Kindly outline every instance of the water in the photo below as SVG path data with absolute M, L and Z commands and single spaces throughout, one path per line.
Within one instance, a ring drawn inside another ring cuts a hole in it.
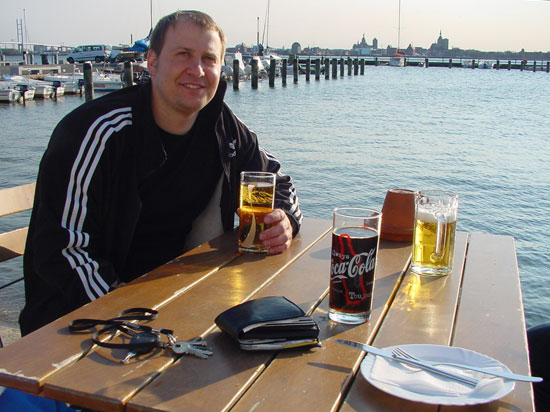
M 550 119 L 548 115 L 550 100 L 550 75 L 544 72 L 532 72 L 435 68 L 400 68 L 367 66 L 365 75 L 306 82 L 304 76 L 294 85 L 290 75 L 285 88 L 277 78 L 275 88 L 269 89 L 267 82 L 260 82 L 259 90 L 250 90 L 250 83 L 242 83 L 239 92 L 228 88 L 226 100 L 237 114 L 259 135 L 263 146 L 278 156 L 283 165 L 283 171 L 293 175 L 305 216 L 330 219 L 334 206 L 362 206 L 380 209 L 388 188 L 425 189 L 445 189 L 459 193 L 460 200 L 457 230 L 515 236 L 527 324 L 531 326 L 550 320 L 550 288 L 546 279 L 550 268 L 549 231 L 550 187 Z M 32 101 L 25 106 L 12 104 L 0 105 L 0 148 L 0 188 L 34 181 L 41 156 L 54 126 L 64 115 L 83 101 L 79 96 L 65 96 L 56 101 Z M 22 283 L 0 292 L 0 323 L 14 323 L 23 302 Z M 21 275 L 19 258 L 17 263 L 3 264 L 0 285 Z

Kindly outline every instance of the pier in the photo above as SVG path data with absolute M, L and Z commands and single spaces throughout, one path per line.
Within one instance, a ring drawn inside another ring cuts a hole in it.
M 281 77 L 282 87 L 287 85 L 287 76 L 292 74 L 294 83 L 298 83 L 299 75 L 305 75 L 306 82 L 310 82 L 311 74 L 315 74 L 315 80 L 320 80 L 320 76 L 323 72 L 326 80 L 344 77 L 346 71 L 348 76 L 365 75 L 365 66 L 390 66 L 390 57 L 378 57 L 324 56 L 315 58 L 294 57 L 281 59 L 279 65 L 274 59 L 270 60 L 269 69 L 265 75 L 269 80 L 269 87 L 275 87 L 275 77 Z M 404 56 L 404 67 L 443 68 L 449 68 L 508 70 L 533 71 L 531 72 L 543 71 L 550 74 L 550 61 L 502 60 L 467 59 L 412 57 Z M 256 57 L 251 61 L 251 72 L 249 76 L 227 76 L 228 81 L 232 82 L 234 90 L 238 90 L 242 81 L 251 80 L 251 87 L 255 90 L 258 86 L 258 81 L 261 77 Z M 233 60 L 233 73 L 239 73 L 239 66 L 241 62 Z M 288 72 L 291 66 L 291 73 Z

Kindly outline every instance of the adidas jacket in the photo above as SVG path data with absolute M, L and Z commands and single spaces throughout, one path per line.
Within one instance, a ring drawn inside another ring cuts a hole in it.
M 109 292 L 114 283 L 132 281 L 122 272 L 140 212 L 139 186 L 164 162 L 165 154 L 151 111 L 151 85 L 149 83 L 120 90 L 84 104 L 67 115 L 56 127 L 40 164 L 36 192 L 24 257 L 25 292 L 26 304 L 20 316 L 21 331 L 24 335 Z M 222 80 L 215 97 L 200 113 L 197 120 L 200 133 L 214 133 L 219 143 L 219 153 L 224 172 L 221 202 L 222 222 L 225 230 L 233 229 L 239 194 L 239 173 L 244 170 L 259 170 L 277 173 L 275 207 L 285 210 L 293 225 L 294 235 L 298 232 L 302 217 L 296 192 L 291 177 L 281 174 L 278 160 L 260 148 L 256 135 L 243 124 L 223 101 L 226 83 Z

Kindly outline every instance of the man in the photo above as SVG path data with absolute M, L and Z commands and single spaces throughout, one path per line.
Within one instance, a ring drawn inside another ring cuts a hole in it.
M 292 179 L 282 174 L 277 160 L 259 147 L 256 136 L 231 111 L 223 101 L 226 84 L 220 81 L 221 66 L 225 51 L 225 38 L 222 31 L 208 15 L 193 10 L 173 13 L 161 19 L 152 34 L 148 62 L 152 82 L 122 90 L 84 104 L 65 117 L 55 129 L 40 166 L 35 199 L 24 258 L 26 305 L 20 316 L 21 331 L 24 335 L 164 263 L 176 257 L 191 246 L 223 231 L 233 229 L 239 194 L 239 173 L 244 170 L 259 170 L 277 173 L 275 210 L 264 219 L 273 226 L 259 235 L 271 253 L 279 253 L 288 248 L 293 236 L 298 232 L 302 217 Z

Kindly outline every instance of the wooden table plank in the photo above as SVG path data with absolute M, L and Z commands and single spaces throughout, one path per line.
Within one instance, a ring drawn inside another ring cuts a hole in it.
M 238 345 L 216 328 L 207 338 L 215 354 L 207 362 L 191 357 L 184 357 L 150 385 L 145 388 L 131 400 L 127 406 L 127 411 L 159 410 L 164 411 L 178 411 L 182 410 L 205 411 L 223 410 L 231 405 L 238 394 L 247 388 L 250 383 L 273 358 L 274 351 L 258 351 L 246 352 L 239 349 Z M 330 245 L 330 238 L 328 233 L 299 259 L 279 273 L 270 283 L 249 298 L 256 298 L 267 296 L 285 296 L 297 304 L 307 312 L 318 304 L 319 297 L 325 295 L 328 288 L 328 265 L 326 258 Z M 236 287 L 238 293 L 240 288 L 237 284 L 225 288 L 226 295 L 233 295 Z M 260 266 L 255 262 L 256 271 L 261 270 Z M 221 313 L 221 308 L 216 314 Z
M 310 353 L 304 354 L 288 352 L 281 352 L 232 410 L 236 412 L 255 410 L 278 410 L 283 399 L 289 410 L 297 410 L 328 411 L 333 409 L 339 402 L 353 375 L 359 366 L 362 355 L 360 351 L 350 350 L 331 341 L 333 337 L 369 342 L 380 320 L 384 315 L 395 289 L 396 284 L 408 265 L 411 249 L 408 243 L 382 241 L 377 263 L 372 318 L 366 323 L 358 325 L 347 325 L 334 323 L 328 319 L 328 295 L 323 301 L 321 306 L 315 311 L 314 316 L 321 329 L 322 347 L 313 349 Z M 328 287 L 329 275 L 329 264 L 325 263 L 322 276 Z M 330 250 L 326 250 L 326 260 L 330 258 Z
M 450 345 L 457 302 L 459 298 L 467 246 L 468 236 L 465 232 L 457 232 L 455 244 L 453 272 L 447 276 L 434 278 L 418 276 L 408 271 L 379 331 L 373 341 L 373 345 L 381 348 L 399 344 L 422 343 Z M 437 411 L 437 406 L 430 405 L 409 401 L 389 395 L 367 382 L 359 371 L 340 411 L 355 411 L 360 404 L 363 411 L 381 412 L 394 411 Z
M 514 373 L 530 374 L 523 306 L 514 239 L 510 236 L 497 236 L 472 232 L 466 265 L 459 311 L 454 332 L 453 345 L 476 351 L 492 357 L 507 365 Z M 531 383 L 517 382 L 515 388 L 508 396 L 489 404 L 476 406 L 476 411 L 534 411 Z M 463 411 L 463 408 L 453 407 L 442 407 L 441 412 Z
M 242 301 L 265 285 L 272 277 L 276 278 L 279 272 L 279 268 L 283 268 L 307 251 L 314 242 L 329 231 L 330 222 L 324 221 L 307 220 L 299 235 L 293 243 L 293 247 L 281 254 L 272 256 L 258 255 L 240 255 L 230 262 L 209 275 L 191 287 L 177 290 L 178 296 L 163 305 L 156 320 L 147 325 L 172 329 L 182 339 L 189 339 L 199 335 L 203 335 L 213 328 L 215 317 L 224 310 Z M 124 405 L 136 392 L 144 387 L 161 372 L 173 364 L 173 358 L 165 351 L 160 351 L 125 364 L 119 362 L 124 355 L 124 351 L 99 348 L 80 361 L 55 374 L 44 385 L 43 395 L 47 397 L 99 410 L 122 410 Z M 149 289 L 149 281 L 140 281 L 131 286 L 138 290 Z M 203 368 L 213 362 L 196 359 Z M 182 361 L 184 368 L 190 358 L 186 356 Z M 142 306 L 139 302 L 134 302 L 134 306 Z M 165 281 L 166 275 L 159 278 Z M 236 236 L 233 241 L 236 248 Z
M 235 244 L 235 235 L 230 233 L 191 251 L 175 261 L 164 266 L 160 269 L 144 276 L 133 283 L 113 291 L 101 298 L 101 304 L 88 304 L 32 333 L 18 340 L 17 344 L 7 346 L 0 351 L 0 385 L 17 389 L 32 393 L 39 393 L 42 385 L 50 376 L 75 362 L 93 346 L 91 339 L 83 339 L 82 334 L 70 333 L 67 327 L 70 319 L 89 318 L 106 319 L 116 316 L 121 310 L 131 307 L 155 307 L 160 306 L 192 285 L 207 277 L 219 267 L 224 265 L 235 257 L 236 249 L 228 246 Z M 41 348 L 48 348 L 48 356 L 36 357 L 37 341 Z M 147 282 L 147 287 L 143 287 L 143 282 Z M 89 333 L 84 334 L 88 337 Z

